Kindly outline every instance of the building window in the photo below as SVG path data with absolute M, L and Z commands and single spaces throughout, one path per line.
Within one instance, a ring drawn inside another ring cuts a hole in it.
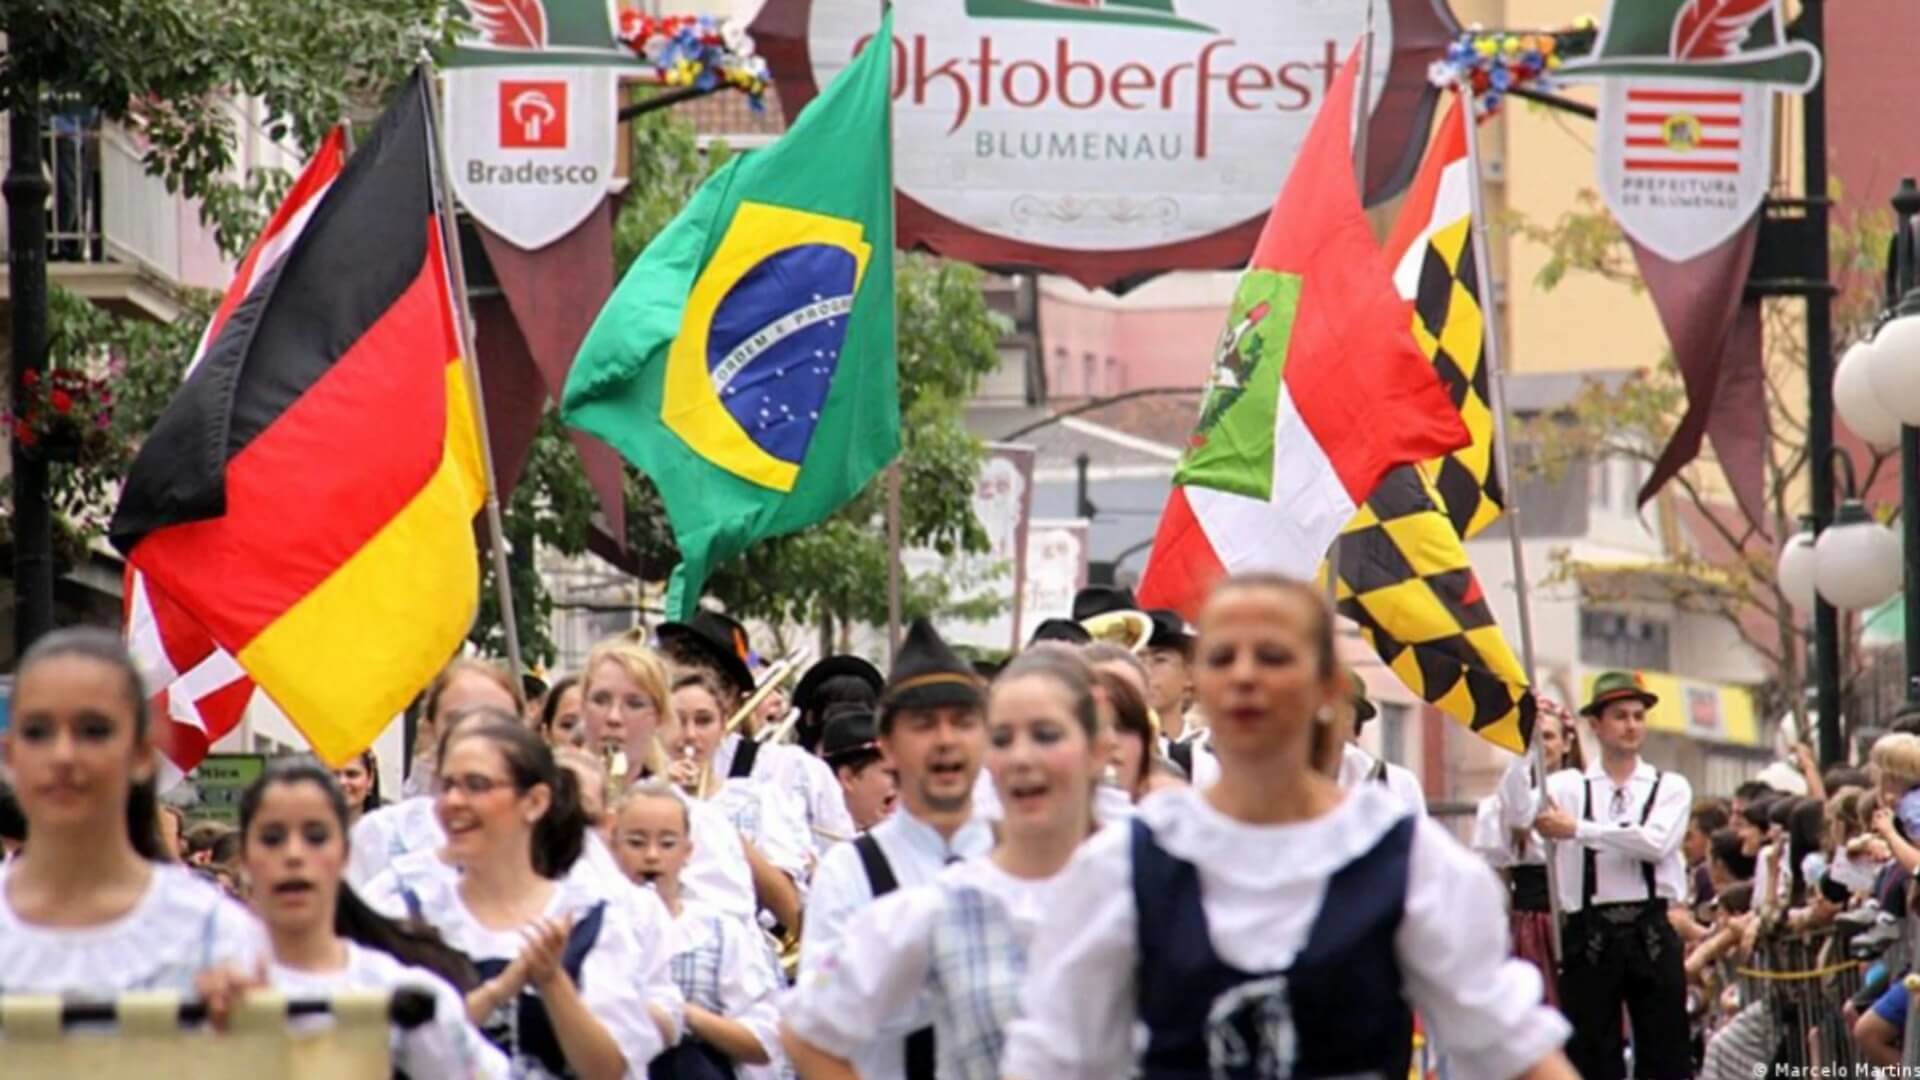
M 1083 356 L 1082 381 L 1081 388 L 1084 396 L 1092 397 L 1099 393 L 1096 384 L 1099 373 L 1097 358 L 1093 354 L 1089 353 Z
M 1588 666 L 1611 669 L 1670 671 L 1671 667 L 1670 627 L 1664 621 L 1608 611 L 1583 610 L 1581 614 L 1581 632 L 1580 653 L 1583 662 Z
M 1410 709 L 1403 703 L 1383 702 L 1378 704 L 1379 746 L 1382 759 L 1397 764 L 1406 766 L 1406 731 Z
M 1105 359 L 1106 368 L 1105 375 L 1104 392 L 1109 395 L 1121 393 L 1126 389 L 1123 371 L 1117 358 L 1110 356 Z

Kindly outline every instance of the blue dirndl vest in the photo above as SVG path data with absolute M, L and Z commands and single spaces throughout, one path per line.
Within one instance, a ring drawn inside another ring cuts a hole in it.
M 506 1023 L 496 1024 L 491 1016 L 482 1032 L 511 1059 L 516 1076 L 526 1075 L 525 1066 L 535 1062 L 546 1076 L 573 1077 L 541 998 L 530 988 L 524 988 L 494 1016 L 508 1014 Z M 605 915 L 606 903 L 602 901 L 587 909 L 572 925 L 562 956 L 562 966 L 577 987 L 584 989 L 582 974 L 585 959 L 597 941 Z M 475 966 L 483 980 L 495 979 L 508 965 L 508 960 L 496 958 L 476 962 Z
M 1146 1080 L 1289 1080 L 1405 1076 L 1412 1029 L 1412 1013 L 1403 998 L 1394 939 L 1403 914 L 1415 820 L 1409 816 L 1395 823 L 1371 849 L 1334 873 L 1304 946 L 1288 970 L 1248 973 L 1223 962 L 1212 947 L 1197 868 L 1161 849 L 1148 826 L 1137 817 L 1132 824 L 1132 885 L 1137 914 L 1139 1017 L 1149 1033 L 1139 1075 Z

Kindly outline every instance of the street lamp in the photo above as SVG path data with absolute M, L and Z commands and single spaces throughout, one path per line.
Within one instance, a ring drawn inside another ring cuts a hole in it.
M 1900 590 L 1903 572 L 1901 539 L 1893 530 L 1875 520 L 1858 498 L 1849 496 L 1837 507 L 1833 521 L 1820 535 L 1815 547 L 1815 582 L 1818 593 L 1837 608 L 1844 610 L 1866 610 L 1886 602 Z
M 1878 450 L 1897 448 L 1900 442 L 1902 421 L 1880 397 L 1873 378 L 1878 343 L 1871 339 L 1862 339 L 1849 348 L 1842 358 L 1836 371 L 1833 390 L 1835 408 L 1840 417 L 1854 434 Z
M 1845 495 L 1830 524 L 1816 535 L 1810 519 L 1803 519 L 1801 531 L 1784 543 L 1775 574 L 1782 592 L 1797 609 L 1812 610 L 1816 596 L 1840 610 L 1864 610 L 1883 604 L 1900 590 L 1903 570 L 1901 538 L 1893 530 L 1875 520 L 1859 496 L 1852 461 L 1837 447 L 1829 462 L 1843 474 Z
M 1787 600 L 1798 610 L 1811 612 L 1815 602 L 1816 537 L 1811 517 L 1802 517 L 1801 530 L 1784 543 L 1778 564 L 1776 579 Z
M 1920 188 L 1910 176 L 1902 179 L 1891 201 L 1894 212 L 1894 241 L 1886 301 L 1892 309 L 1876 337 L 1868 366 L 1871 384 L 1887 411 L 1903 422 L 1901 449 L 1901 509 L 1906 583 L 1903 607 L 1904 645 L 1908 708 L 1920 707 L 1920 427 L 1920 353 L 1920 276 L 1917 267 L 1913 222 L 1920 213 Z

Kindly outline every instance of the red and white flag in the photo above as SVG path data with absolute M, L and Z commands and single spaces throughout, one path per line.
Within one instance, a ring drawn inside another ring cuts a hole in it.
M 171 767 L 163 772 L 161 787 L 172 786 L 206 756 L 209 746 L 237 727 L 254 695 L 255 685 L 231 654 L 217 646 L 206 629 L 129 564 L 124 583 L 123 623 L 129 649 L 152 694 L 153 739 Z M 189 378 L 205 355 L 208 345 L 258 284 L 267 278 L 306 225 L 310 215 L 345 164 L 344 130 L 337 128 L 328 135 L 237 268 L 232 283 L 215 312 L 187 370 Z
M 1738 174 L 1742 164 L 1744 94 L 1738 90 L 1639 86 L 1628 84 L 1625 95 L 1626 106 L 1623 168 L 1628 175 L 1653 173 Z

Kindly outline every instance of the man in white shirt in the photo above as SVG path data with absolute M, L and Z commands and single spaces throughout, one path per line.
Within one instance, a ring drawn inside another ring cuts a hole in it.
M 1191 667 L 1193 639 L 1179 615 L 1165 608 L 1146 611 L 1154 626 L 1142 657 L 1149 673 L 1148 704 L 1158 719 L 1162 737 L 1161 753 L 1166 753 L 1171 745 L 1186 741 L 1190 734 L 1185 727 L 1185 713 L 1192 690 Z
M 852 843 L 834 845 L 824 856 L 816 872 L 803 921 L 800 975 L 802 982 L 837 963 L 837 944 L 862 911 L 877 897 L 898 888 L 927 884 L 948 864 L 987 854 L 993 845 L 990 828 L 975 818 L 972 795 L 986 746 L 983 691 L 970 665 L 958 658 L 924 619 L 913 622 L 880 702 L 877 742 L 898 776 L 899 801 L 894 813 Z M 929 1006 L 922 1000 L 906 1025 L 881 1030 L 852 1058 L 863 1080 L 934 1080 L 935 1057 Z
M 1633 1031 L 1637 1076 L 1651 1080 L 1681 1080 L 1691 1075 L 1682 946 L 1667 917 L 1668 907 L 1686 896 L 1686 877 L 1681 848 L 1693 800 L 1689 782 L 1680 774 L 1663 772 L 1639 759 L 1649 709 L 1659 701 L 1632 672 L 1607 672 L 1596 680 L 1592 700 L 1580 710 L 1592 723 L 1602 760 L 1584 771 L 1563 770 L 1547 778 L 1544 808 L 1536 792 L 1507 811 L 1509 828 L 1531 824 L 1543 836 L 1556 841 L 1554 874 L 1565 917 L 1561 987 L 1561 1006 L 1575 1028 L 1567 1056 L 1586 1080 L 1621 1080 L 1625 1076 L 1620 1016 L 1624 1005 Z

